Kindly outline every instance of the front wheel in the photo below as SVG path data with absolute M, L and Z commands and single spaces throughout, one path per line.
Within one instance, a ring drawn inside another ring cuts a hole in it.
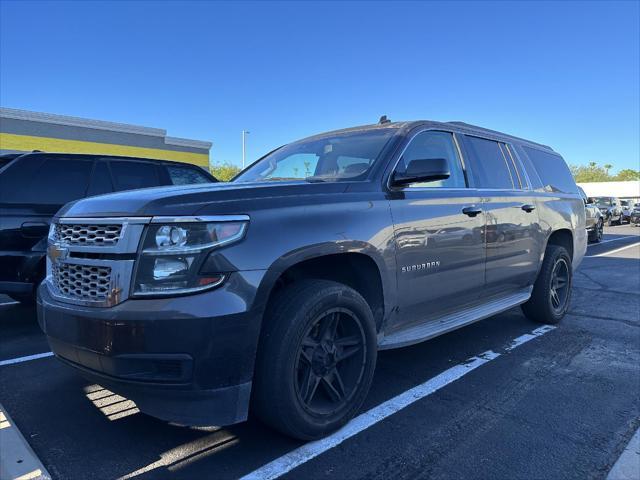
M 377 352 L 376 329 L 371 309 L 359 293 L 343 284 L 322 280 L 305 280 L 285 288 L 278 294 L 267 310 L 257 358 L 252 405 L 253 412 L 265 423 L 286 434 L 304 440 L 317 439 L 338 429 L 358 412 L 369 390 L 374 372 Z
M 564 247 L 556 245 L 548 245 L 541 269 L 534 285 L 531 297 L 522 307 L 524 313 L 529 319 L 546 324 L 557 324 L 563 317 L 568 309 L 571 295 L 572 279 L 572 264 L 570 256 Z
M 599 219 L 596 229 L 594 238 L 594 242 L 599 243 L 602 241 L 603 235 L 603 230 L 604 228 L 603 221 Z

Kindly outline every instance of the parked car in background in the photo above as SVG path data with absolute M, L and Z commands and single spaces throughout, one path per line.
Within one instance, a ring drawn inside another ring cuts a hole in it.
M 621 200 L 616 197 L 594 197 L 594 201 L 596 205 L 601 211 L 608 226 L 612 226 L 616 222 L 619 226 L 622 222 L 622 209 Z
M 630 222 L 631 214 L 633 210 L 633 204 L 632 200 L 625 199 L 621 199 L 621 205 L 622 211 L 621 224 L 625 222 Z
M 631 224 L 636 226 L 640 226 L 640 203 L 635 203 L 632 211 L 630 217 L 630 222 Z
M 587 196 L 582 187 L 577 187 L 583 199 L 585 205 L 586 223 L 586 229 L 588 233 L 588 238 L 590 242 L 600 242 L 603 236 L 604 222 L 604 216 L 601 211 L 596 205 L 593 198 Z
M 325 133 L 285 145 L 252 164 L 231 182 L 183 189 L 151 189 L 93 197 L 69 204 L 57 214 L 49 239 L 49 268 L 38 294 L 38 320 L 57 358 L 107 389 L 134 401 L 142 412 L 184 425 L 224 425 L 245 421 L 250 410 L 268 425 L 299 439 L 316 439 L 336 430 L 359 412 L 372 382 L 378 351 L 419 343 L 519 305 L 532 321 L 558 324 L 569 307 L 573 274 L 586 252 L 585 208 L 564 158 L 547 146 L 459 122 L 382 123 Z
M 198 166 L 175 162 L 137 158 L 40 152 L 19 155 L 13 154 L 0 156 L 0 292 L 20 301 L 30 302 L 34 299 L 35 289 L 45 275 L 46 240 L 51 219 L 60 208 L 67 203 L 84 197 L 132 189 L 160 186 L 216 182 L 215 178 Z

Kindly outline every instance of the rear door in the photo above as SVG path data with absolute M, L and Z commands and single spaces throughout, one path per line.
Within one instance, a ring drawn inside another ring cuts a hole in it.
M 68 158 L 58 155 L 37 154 L 22 156 L 0 173 L 0 249 L 3 263 L 0 267 L 0 280 L 21 281 L 20 274 L 25 257 L 46 250 L 46 238 L 51 218 L 64 204 L 85 196 L 94 161 L 80 157 Z
M 416 134 L 409 142 L 399 160 L 395 171 L 402 172 L 412 159 L 446 158 L 452 175 L 446 180 L 412 184 L 401 188 L 391 188 L 390 201 L 396 247 L 397 275 L 400 308 L 396 323 L 390 329 L 401 328 L 409 324 L 435 320 L 446 312 L 459 309 L 478 300 L 484 284 L 485 251 L 482 231 L 485 221 L 478 192 L 467 187 L 460 151 L 454 136 L 451 132 L 428 130 Z M 465 214 L 464 209 L 475 209 L 475 213 Z
M 490 297 L 513 293 L 531 285 L 536 277 L 541 256 L 542 232 L 539 221 L 535 196 L 530 187 L 528 179 L 511 146 L 491 139 L 468 135 L 464 135 L 464 144 L 467 161 L 473 183 L 478 189 L 482 197 L 483 208 L 486 214 L 486 226 L 485 230 L 486 248 L 485 296 Z

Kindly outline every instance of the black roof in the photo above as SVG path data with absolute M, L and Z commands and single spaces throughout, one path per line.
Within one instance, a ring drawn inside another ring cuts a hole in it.
M 512 141 L 531 146 L 535 148 L 548 150 L 553 152 L 552 147 L 525 139 L 493 130 L 458 121 L 441 122 L 426 120 L 419 120 L 415 121 L 401 121 L 397 122 L 369 124 L 325 132 L 308 137 L 303 140 L 310 140 L 331 135 L 337 135 L 345 133 L 377 129 L 404 129 L 409 130 L 421 126 L 425 126 L 437 128 L 450 128 L 453 126 L 462 132 L 472 135 L 476 135 L 503 141 Z

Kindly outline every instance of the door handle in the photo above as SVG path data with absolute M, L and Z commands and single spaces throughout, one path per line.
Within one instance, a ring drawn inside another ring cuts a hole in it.
M 528 213 L 531 213 L 536 208 L 535 205 L 527 204 L 521 206 L 521 209 Z
M 24 222 L 21 226 L 21 232 L 23 236 L 27 237 L 36 238 L 44 235 L 45 237 L 48 233 L 49 229 L 49 224 L 42 222 Z
M 482 209 L 480 207 L 474 206 L 470 206 L 462 209 L 462 213 L 470 217 L 474 217 L 481 213 L 482 213 Z

